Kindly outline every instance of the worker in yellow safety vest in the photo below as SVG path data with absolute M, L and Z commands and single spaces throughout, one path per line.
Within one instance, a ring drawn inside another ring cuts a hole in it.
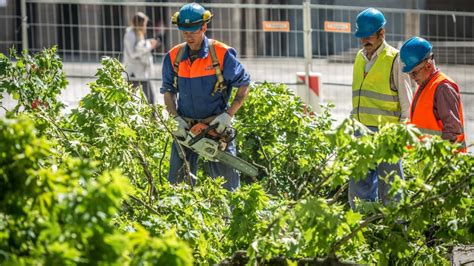
M 383 126 L 389 123 L 397 123 L 403 121 L 409 117 L 409 111 L 415 85 L 407 74 L 403 74 L 398 50 L 388 44 L 385 40 L 385 28 L 386 20 L 382 12 L 373 8 L 364 9 L 357 17 L 355 37 L 359 38 L 362 48 L 357 54 L 353 69 L 352 98 L 353 107 L 351 117 L 357 120 L 374 132 L 378 131 L 379 127 Z M 374 169 L 370 170 L 365 177 L 353 177 L 349 183 L 349 204 L 355 209 L 354 198 L 367 201 L 373 201 L 380 199 L 385 205 L 391 201 L 387 195 L 391 185 L 384 182 L 385 177 L 392 181 L 395 174 L 402 178 L 404 177 L 400 159 L 396 164 L 383 162 Z M 356 136 L 361 134 L 357 131 Z

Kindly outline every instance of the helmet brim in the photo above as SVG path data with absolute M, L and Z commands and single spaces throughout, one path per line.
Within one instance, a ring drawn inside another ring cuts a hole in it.
M 403 66 L 402 71 L 405 73 L 410 73 L 416 66 L 417 65 L 412 65 L 410 66 Z
M 371 36 L 384 27 L 386 23 L 386 21 L 384 21 L 381 26 L 377 29 L 369 32 L 370 31 L 364 31 L 356 30 L 356 32 L 354 34 L 355 37 L 358 38 L 366 38 Z
M 433 55 L 433 54 L 430 49 L 426 54 L 418 63 L 413 65 L 414 64 L 407 66 L 408 65 L 404 65 L 402 68 L 402 70 L 404 73 L 408 73 L 411 72 L 414 68 L 422 63 Z
M 199 30 L 202 26 L 203 25 L 195 25 L 197 26 L 186 27 L 182 26 L 178 26 L 179 30 L 189 32 L 195 32 Z
M 374 33 L 369 34 L 366 32 L 356 31 L 354 35 L 357 38 L 365 38 L 369 37 Z

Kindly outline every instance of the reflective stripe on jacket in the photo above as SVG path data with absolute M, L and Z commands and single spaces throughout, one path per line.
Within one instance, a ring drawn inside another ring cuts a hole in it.
M 362 50 L 357 54 L 354 65 L 352 91 L 352 98 L 353 108 L 351 116 L 367 126 L 379 126 L 388 123 L 398 123 L 401 115 L 401 109 L 397 91 L 391 89 L 390 82 L 390 77 L 393 63 L 399 51 L 387 44 L 385 48 L 380 54 L 366 76 L 364 72 L 365 66 L 365 61 L 362 56 Z
M 459 86 L 451 79 L 439 70 L 431 79 L 424 88 L 419 87 L 415 95 L 419 94 L 418 99 L 412 103 L 410 114 L 410 122 L 418 128 L 425 134 L 442 136 L 443 124 L 441 120 L 437 119 L 434 113 L 434 100 L 436 91 L 441 83 L 449 83 L 459 95 Z M 459 104 L 459 116 L 462 127 L 464 128 L 464 121 L 461 101 Z M 456 141 L 462 143 L 465 147 L 465 138 L 464 131 L 458 136 Z M 462 151 L 466 151 L 464 147 Z

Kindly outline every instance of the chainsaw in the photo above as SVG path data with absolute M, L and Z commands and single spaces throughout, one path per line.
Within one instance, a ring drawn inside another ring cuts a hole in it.
M 201 122 L 200 122 L 191 127 L 191 129 L 187 132 L 187 136 L 183 138 L 177 138 L 178 143 L 188 148 L 210 161 L 219 162 L 223 163 L 249 176 L 254 177 L 258 175 L 258 169 L 253 165 L 225 151 L 228 145 L 235 137 L 235 130 L 232 128 L 228 128 L 221 134 L 217 133 L 216 129 L 219 124 L 215 124 L 210 126 Z

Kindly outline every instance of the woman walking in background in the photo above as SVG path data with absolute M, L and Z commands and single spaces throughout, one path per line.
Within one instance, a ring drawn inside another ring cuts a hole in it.
M 146 39 L 146 29 L 149 19 L 143 12 L 136 12 L 132 18 L 131 22 L 131 26 L 127 28 L 124 37 L 124 41 L 123 62 L 126 68 L 130 78 L 134 86 L 139 86 L 140 84 L 147 99 L 150 104 L 154 104 L 154 96 L 153 89 L 149 80 L 151 78 L 153 71 L 153 63 L 152 50 L 156 48 L 159 44 L 157 40 L 153 39 Z

